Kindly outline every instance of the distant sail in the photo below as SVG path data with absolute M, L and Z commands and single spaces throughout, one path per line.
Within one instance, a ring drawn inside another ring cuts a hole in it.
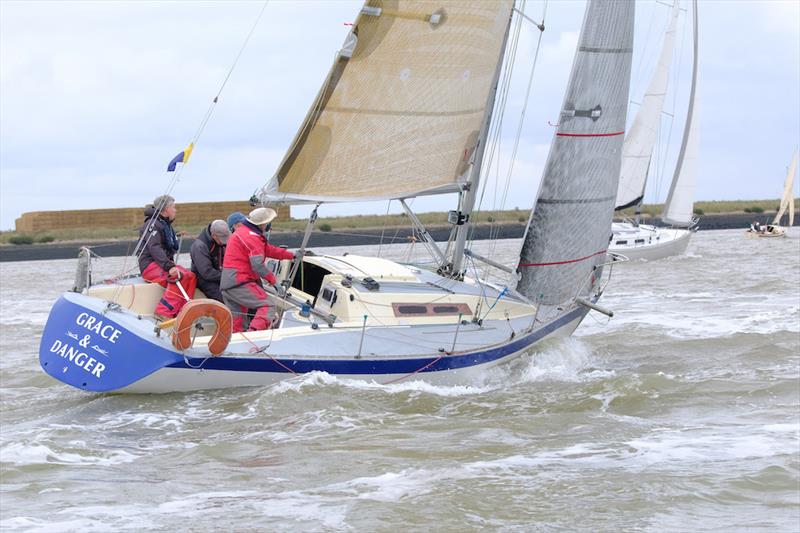
M 698 21 L 697 0 L 693 0 L 693 61 L 692 80 L 686 121 L 682 143 L 670 189 L 663 213 L 662 220 L 666 223 L 678 226 L 690 226 L 693 222 L 693 209 L 696 174 L 696 167 L 699 150 L 699 125 L 697 109 L 698 55 Z
M 262 202 L 347 201 L 400 198 L 457 191 L 466 180 L 486 108 L 506 29 L 510 22 L 513 0 L 485 2 L 402 0 L 389 1 L 369 0 L 363 7 L 318 96 L 272 180 L 261 190 Z
M 655 146 L 668 85 L 670 69 L 674 48 L 677 22 L 680 12 L 678 0 L 675 0 L 671 12 L 660 55 L 648 88 L 644 95 L 640 108 L 627 135 L 623 146 L 622 165 L 616 203 L 616 210 L 624 209 L 640 203 L 644 195 L 647 177 L 653 151 Z
M 788 226 L 792 226 L 794 223 L 794 177 L 797 170 L 798 158 L 798 154 L 796 150 L 794 155 L 785 180 L 783 193 L 779 209 L 772 223 L 776 225 L 780 224 L 780 220 L 786 212 L 788 207 L 789 217 Z
M 537 200 L 526 232 L 518 269 L 520 275 L 517 290 L 540 303 L 554 305 L 566 302 L 577 296 L 585 296 L 591 286 L 594 266 L 605 261 L 621 165 L 621 154 L 627 110 L 633 41 L 634 3 L 611 0 L 591 0 L 587 5 L 581 35 L 559 121 L 559 126 L 551 146 Z

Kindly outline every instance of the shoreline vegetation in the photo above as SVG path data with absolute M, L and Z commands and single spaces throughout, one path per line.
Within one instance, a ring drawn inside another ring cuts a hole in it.
M 31 244 L 59 242 L 84 242 L 138 239 L 138 227 L 119 228 L 85 227 L 45 231 L 38 233 L 27 233 L 12 231 L 0 231 L 0 245 Z M 329 217 L 319 217 L 316 224 L 317 231 L 328 232 L 361 230 L 392 229 L 409 227 L 411 223 L 405 214 L 391 214 L 387 215 L 360 215 Z M 707 215 L 752 213 L 755 219 L 767 212 L 776 212 L 780 199 L 763 200 L 713 201 L 695 202 L 695 214 L 699 216 Z M 529 210 L 516 208 L 511 210 L 478 212 L 474 219 L 477 224 L 494 222 L 519 224 L 527 221 Z M 289 220 L 276 220 L 273 224 L 273 230 L 280 232 L 303 231 L 307 223 L 307 219 L 293 219 Z M 430 212 L 416 215 L 426 227 L 446 226 L 446 212 Z M 175 226 L 177 231 L 185 231 L 187 237 L 194 238 L 206 225 L 181 225 L 179 212 Z M 659 216 L 663 209 L 663 204 L 644 204 L 641 211 L 645 222 L 647 218 Z M 633 216 L 633 210 L 628 208 L 623 214 Z M 221 213 L 219 218 L 225 218 L 228 213 Z

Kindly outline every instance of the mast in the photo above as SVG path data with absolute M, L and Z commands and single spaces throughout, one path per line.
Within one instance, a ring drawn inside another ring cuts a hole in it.
M 693 0 L 693 57 L 692 80 L 687 115 L 681 147 L 664 210 L 663 221 L 674 225 L 687 226 L 691 224 L 692 213 L 684 213 L 681 218 L 680 208 L 673 207 L 673 202 L 676 196 L 681 176 L 685 173 L 684 162 L 688 151 L 693 151 L 696 147 L 696 128 L 694 113 L 698 72 L 698 11 L 697 0 Z M 679 199 L 686 200 L 685 196 Z M 688 187 L 684 183 L 682 187 Z M 693 187 L 693 182 L 689 186 Z
M 502 43 L 501 50 L 494 76 L 491 89 L 488 96 L 485 116 L 478 139 L 477 149 L 474 155 L 474 159 L 469 181 L 465 184 L 464 189 L 459 195 L 459 208 L 456 221 L 456 236 L 450 264 L 442 266 L 443 273 L 460 278 L 463 274 L 464 251 L 469 231 L 471 227 L 470 216 L 473 210 L 480 181 L 481 168 L 493 112 L 501 72 L 506 50 L 514 10 L 512 9 L 509 14 L 508 21 Z

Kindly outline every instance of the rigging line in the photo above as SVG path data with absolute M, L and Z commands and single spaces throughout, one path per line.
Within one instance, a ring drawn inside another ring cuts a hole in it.
M 488 300 L 486 296 L 485 283 L 482 283 L 479 278 L 479 273 L 474 260 L 473 256 L 468 256 L 468 261 L 471 263 L 475 277 L 476 282 L 481 286 L 481 298 L 478 299 L 478 303 L 476 305 L 476 309 L 474 314 L 475 318 L 479 319 L 482 305 L 483 305 L 484 301 L 488 304 Z
M 516 23 L 510 44 L 510 52 L 505 59 L 505 65 L 503 77 L 500 83 L 500 96 L 497 102 L 495 116 L 498 116 L 498 120 L 491 125 L 489 133 L 487 136 L 487 146 L 483 149 L 488 150 L 488 155 L 485 165 L 481 170 L 486 179 L 483 180 L 477 209 L 473 209 L 474 217 L 481 211 L 482 204 L 488 185 L 488 177 L 494 163 L 494 156 L 498 144 L 504 118 L 507 99 L 513 72 L 521 25 L 521 19 L 518 18 Z M 471 245 L 473 238 L 474 232 L 470 230 L 469 240 Z
M 429 363 L 412 372 L 394 379 L 381 383 L 383 385 L 387 385 L 395 383 L 403 380 L 409 377 L 413 376 L 435 364 L 445 356 L 445 354 L 443 354 L 438 357 Z
M 400 325 L 396 326 L 382 322 L 380 318 L 365 308 L 366 313 L 382 327 L 387 329 L 392 329 L 392 331 L 387 331 L 390 335 L 389 337 L 383 336 L 381 331 L 375 331 L 364 334 L 365 338 L 377 339 L 381 341 L 392 340 L 398 337 L 410 339 L 407 344 L 423 350 L 428 349 L 441 347 L 442 343 L 440 339 L 433 339 L 427 340 L 417 335 L 405 334 L 396 329 L 403 329 L 411 327 L 406 325 Z M 478 347 L 491 346 L 483 343 L 475 342 L 467 342 L 461 341 L 460 345 L 474 346 Z M 431 326 L 447 326 L 450 324 L 438 323 L 436 324 L 431 324 Z
M 483 181 L 477 209 L 473 209 L 473 218 L 480 212 L 487 187 L 489 174 L 494 163 L 494 157 L 498 147 L 512 78 L 515 63 L 522 23 L 522 17 L 517 17 L 516 24 L 509 48 L 510 52 L 505 59 L 505 72 L 501 82 L 500 97 L 496 105 L 497 110 L 495 114 L 499 117 L 496 123 L 492 124 L 487 139 L 487 145 L 485 149 L 489 151 L 486 163 L 481 170 L 487 177 Z M 468 239 L 471 246 L 474 241 L 474 226 L 470 228 Z M 521 9 L 524 9 L 524 0 L 521 5 Z
M 281 361 L 265 351 L 264 350 L 272 343 L 272 337 L 266 346 L 260 347 L 250 339 L 244 335 L 244 332 L 240 332 L 240 334 L 246 341 L 252 345 L 255 351 L 251 353 L 263 353 L 269 357 L 272 361 L 292 374 L 296 376 L 299 374 L 287 366 L 281 362 Z
M 411 253 L 415 243 L 415 239 L 422 241 L 425 249 L 428 254 L 434 262 L 438 262 L 439 258 L 436 254 L 420 229 L 416 225 L 413 220 L 409 217 L 409 221 L 411 224 L 411 236 L 409 249 L 406 262 L 410 263 Z M 407 205 L 410 212 L 416 198 L 417 197 L 410 199 Z M 397 231 L 394 236 L 397 237 Z M 420 238 L 416 238 L 418 234 Z
M 218 102 L 219 98 L 239 61 L 256 28 L 258 25 L 270 0 L 265 0 L 257 17 L 239 50 L 218 91 L 211 103 L 198 129 L 193 138 L 196 143 L 203 131 L 210 118 L 214 108 Z
M 507 201 L 508 193 L 515 159 L 525 115 L 526 110 L 529 99 L 539 51 L 543 34 L 542 28 L 546 17 L 547 4 L 546 0 L 543 7 L 542 20 L 542 25 L 534 54 L 534 59 L 529 77 L 528 87 L 526 92 L 526 96 L 518 125 L 517 133 L 515 137 L 515 142 L 503 191 L 501 198 L 501 210 Z M 499 233 L 499 224 L 496 218 L 490 222 L 490 231 L 489 238 L 492 244 L 490 246 L 489 257 L 493 257 L 496 252 L 496 240 Z M 499 187 L 499 160 L 497 166 L 497 175 L 495 187 L 495 194 L 494 209 L 497 210 L 497 191 Z M 488 276 L 489 269 L 488 264 L 485 271 Z
M 385 232 L 388 221 L 388 216 L 390 209 L 391 202 L 391 198 L 387 203 L 387 207 L 386 212 L 384 216 L 384 223 L 382 227 L 377 255 L 377 257 L 381 258 L 381 251 L 384 239 Z
M 511 85 L 521 31 L 522 19 L 520 15 L 517 19 L 517 24 L 514 30 L 514 36 L 511 44 L 512 50 L 508 58 L 505 75 L 503 81 L 503 88 L 498 109 L 499 118 L 490 136 L 489 154 L 486 166 L 482 170 L 485 174 L 477 209 L 473 211 L 477 214 L 481 211 L 483 202 L 488 185 L 489 176 L 494 166 L 495 172 L 499 177 L 500 160 L 494 157 L 499 151 L 507 103 Z M 475 227 L 470 228 L 469 238 L 470 246 L 474 243 Z M 496 178 L 494 196 L 496 201 L 499 180 Z M 519 8 L 524 11 L 524 1 Z
M 484 173 L 488 175 L 491 169 L 501 133 L 504 120 L 506 107 L 515 65 L 516 65 L 516 57 L 521 30 L 521 19 L 518 18 L 515 25 L 512 40 L 510 44 L 510 51 L 505 60 L 505 66 L 503 78 L 501 81 L 500 96 L 497 107 L 497 111 L 498 121 L 491 125 L 490 133 L 488 136 L 489 142 L 486 149 L 489 149 L 489 156 L 485 170 L 482 169 Z M 484 181 L 482 194 L 484 194 L 487 187 L 487 181 Z
M 196 145 L 208 122 L 218 101 L 220 96 L 232 74 L 242 54 L 262 17 L 265 10 L 270 0 L 265 0 L 257 17 L 238 52 L 219 89 L 205 113 L 197 130 L 192 139 L 191 143 Z M 139 257 L 143 249 L 147 244 L 152 234 L 152 228 L 157 217 L 153 217 L 141 235 L 133 254 Z M 166 190 L 165 195 L 171 194 L 180 179 L 186 165 L 182 165 L 177 171 L 169 183 Z M 153 206 L 159 211 L 165 206 Z M 127 256 L 123 268 L 127 268 Z
M 543 32 L 544 31 L 540 31 L 539 36 L 534 54 L 533 62 L 529 76 L 528 84 L 524 101 L 519 120 L 512 152 L 506 177 L 500 208 L 502 210 L 505 206 L 507 199 L 516 158 L 520 140 L 533 83 Z M 499 230 L 495 216 L 490 231 L 490 238 L 492 243 L 489 258 L 493 258 L 496 251 L 496 237 Z M 545 1 L 544 8 L 546 12 L 547 2 Z M 544 25 L 544 13 L 542 19 Z

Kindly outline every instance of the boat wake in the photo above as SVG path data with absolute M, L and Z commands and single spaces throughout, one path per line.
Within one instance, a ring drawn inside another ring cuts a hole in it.
M 271 396 L 289 393 L 309 393 L 315 390 L 340 387 L 362 391 L 379 391 L 389 395 L 413 393 L 447 397 L 464 397 L 494 392 L 527 383 L 547 381 L 562 382 L 584 382 L 613 377 L 615 372 L 597 368 L 598 361 L 587 344 L 581 340 L 570 337 L 545 343 L 542 348 L 508 363 L 490 369 L 470 383 L 454 385 L 439 385 L 412 378 L 396 383 L 384 384 L 376 382 L 342 378 L 323 372 L 311 372 L 270 386 L 264 393 Z

